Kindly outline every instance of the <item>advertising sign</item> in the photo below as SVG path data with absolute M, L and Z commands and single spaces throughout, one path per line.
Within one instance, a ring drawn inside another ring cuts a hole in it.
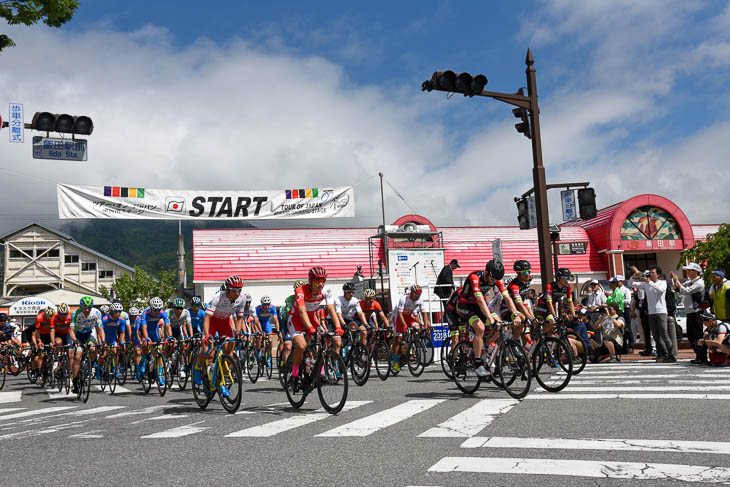
M 441 312 L 439 298 L 433 291 L 439 273 L 444 265 L 443 249 L 391 249 L 388 253 L 388 269 L 391 303 L 395 306 L 400 296 L 404 294 L 411 285 L 418 284 L 423 288 L 422 298 L 427 312 Z
M 55 308 L 55 304 L 52 302 L 44 298 L 34 297 L 29 297 L 18 300 L 9 307 L 8 315 L 13 316 L 34 316 L 41 312 L 45 308 L 50 306 Z

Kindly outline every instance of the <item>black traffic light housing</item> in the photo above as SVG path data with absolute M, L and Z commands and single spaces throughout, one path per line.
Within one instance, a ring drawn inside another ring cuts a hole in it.
M 470 97 L 476 94 L 481 94 L 488 82 L 487 77 L 481 74 L 473 75 L 465 72 L 457 75 L 454 71 L 449 70 L 445 71 L 437 71 L 433 73 L 431 80 L 425 81 L 422 85 L 422 90 L 431 92 L 433 90 L 444 91 L 454 93 L 460 93 Z
M 33 117 L 31 125 L 31 129 L 48 132 L 69 133 L 75 135 L 90 135 L 93 131 L 93 123 L 90 117 L 86 116 L 72 116 L 68 114 L 53 114 L 49 112 L 36 112 Z
M 581 219 L 588 220 L 596 217 L 597 212 L 595 199 L 596 197 L 594 189 L 587 187 L 578 190 L 578 194 L 579 214 Z
M 532 138 L 529 120 L 528 116 L 528 112 L 526 108 L 519 107 L 512 110 L 515 117 L 521 119 L 521 123 L 515 124 L 515 129 L 526 137 L 530 139 Z M 524 96 L 524 92 L 523 88 L 520 88 L 517 93 L 519 95 Z
M 530 229 L 529 207 L 527 199 L 523 198 L 517 202 L 518 217 L 518 221 L 520 230 L 525 230 Z

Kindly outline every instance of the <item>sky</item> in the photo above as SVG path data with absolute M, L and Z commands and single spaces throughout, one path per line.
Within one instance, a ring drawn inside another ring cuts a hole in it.
M 657 193 L 675 202 L 694 223 L 727 223 L 730 205 L 730 97 L 724 95 L 730 80 L 730 2 L 682 0 L 604 1 L 384 2 L 221 2 L 83 0 L 73 20 L 59 29 L 0 25 L 18 44 L 0 53 L 0 113 L 7 119 L 7 102 L 24 103 L 28 122 L 35 111 L 90 115 L 94 121 L 87 163 L 32 160 L 32 131 L 26 131 L 26 144 L 9 144 L 7 129 L 0 130 L 0 234 L 32 222 L 57 225 L 56 183 L 179 189 L 263 190 L 294 187 L 355 186 L 357 217 L 348 219 L 256 221 L 255 226 L 377 226 L 381 221 L 379 171 L 385 174 L 386 223 L 416 211 L 438 225 L 516 225 L 515 197 L 533 187 L 531 142 L 515 130 L 511 106 L 492 99 L 420 91 L 421 83 L 439 68 L 485 74 L 490 81 L 485 89 L 511 93 L 526 85 L 524 60 L 528 46 L 535 57 L 544 161 L 549 183 L 591 182 L 599 209 L 640 193 Z M 559 191 L 549 192 L 551 222 L 561 221 Z

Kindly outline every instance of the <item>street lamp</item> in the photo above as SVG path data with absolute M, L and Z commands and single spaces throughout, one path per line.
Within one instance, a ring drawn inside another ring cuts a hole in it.
M 551 264 L 552 254 L 549 225 L 545 169 L 543 165 L 539 119 L 538 97 L 536 83 L 536 71 L 534 67 L 534 58 L 528 48 L 525 61 L 526 67 L 527 97 L 521 87 L 515 94 L 486 91 L 487 77 L 480 74 L 474 76 L 468 73 L 457 74 L 450 70 L 434 72 L 431 78 L 422 83 L 422 91 L 445 91 L 451 93 L 460 93 L 467 97 L 480 96 L 492 98 L 519 107 L 513 110 L 514 115 L 523 121 L 515 125 L 516 130 L 532 140 L 533 160 L 533 180 L 535 192 L 535 202 L 542 286 L 544 291 L 547 284 L 553 280 L 553 272 Z

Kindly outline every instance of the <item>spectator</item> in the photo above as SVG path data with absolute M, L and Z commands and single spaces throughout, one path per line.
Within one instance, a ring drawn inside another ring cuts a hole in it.
M 576 314 L 577 316 L 575 320 L 571 320 L 568 331 L 573 332 L 579 337 L 586 351 L 590 351 L 590 337 L 588 332 L 588 328 L 590 317 L 586 308 L 582 307 Z
M 667 325 L 667 311 L 666 300 L 667 282 L 660 278 L 661 270 L 658 266 L 654 265 L 649 267 L 649 273 L 648 277 L 641 276 L 638 270 L 633 266 L 634 274 L 632 277 L 632 287 L 643 290 L 647 304 L 649 326 L 655 342 L 657 351 L 657 357 L 656 361 L 660 363 L 672 363 L 676 362 L 676 358 L 672 354 L 672 344 L 668 334 Z
M 606 296 L 598 280 L 594 279 L 590 282 L 590 293 L 587 298 L 586 305 L 590 311 L 591 323 L 595 324 L 596 322 L 601 316 L 606 304 Z
M 667 330 L 669 339 L 672 345 L 672 356 L 676 357 L 678 353 L 678 340 L 681 340 L 681 332 L 679 337 L 677 337 L 677 332 L 676 327 L 677 327 L 675 315 L 676 315 L 676 297 L 671 282 L 671 278 L 664 275 L 660 277 L 666 281 L 667 288 L 665 298 L 667 309 Z
M 711 303 L 711 309 L 718 320 L 723 321 L 730 320 L 730 282 L 726 279 L 724 270 L 718 269 L 712 272 L 711 278 L 712 284 L 709 291 L 709 296 Z
M 617 288 L 624 296 L 624 303 L 623 314 L 626 326 L 625 325 L 624 335 L 625 343 L 628 353 L 634 353 L 634 347 L 636 335 L 632 325 L 632 318 L 631 307 L 633 295 L 633 291 L 624 285 L 624 275 L 616 275 L 615 278 L 617 281 Z
M 633 341 L 631 340 L 630 321 L 627 321 L 624 314 L 625 298 L 623 291 L 619 289 L 619 280 L 614 276 L 609 282 L 609 286 L 612 291 L 607 300 L 607 305 L 613 303 L 617 305 L 619 309 L 619 313 L 624 319 L 624 323 L 629 325 L 623 327 L 624 339 L 624 343 L 626 344 L 628 353 L 633 353 Z
M 703 358 L 703 364 L 710 365 L 709 361 L 707 360 L 708 350 L 713 353 L 726 353 L 730 352 L 730 326 L 727 322 L 720 321 L 711 313 L 706 311 L 701 316 L 707 328 L 703 338 L 697 340 L 697 346 L 700 347 L 700 353 Z
M 453 270 L 460 268 L 458 260 L 452 259 L 449 264 L 445 265 L 440 272 L 437 278 L 436 284 L 434 292 L 443 300 L 447 300 L 451 295 L 455 288 L 453 278 Z
M 704 281 L 701 277 L 702 269 L 697 263 L 692 262 L 681 268 L 686 271 L 689 280 L 683 284 L 680 282 L 676 273 L 671 274 L 674 289 L 681 295 L 686 313 L 686 323 L 688 340 L 694 350 L 696 357 L 689 362 L 696 365 L 704 364 L 707 360 L 702 358 L 698 347 L 697 342 L 702 336 L 703 325 L 700 317 L 701 313 L 701 305 L 703 298 L 705 288 Z
M 642 289 L 633 289 L 632 318 L 636 318 L 639 322 L 641 330 L 641 334 L 644 345 L 644 351 L 638 354 L 642 356 L 650 356 L 654 355 L 652 344 L 652 340 L 648 318 L 648 310 L 646 296 Z M 643 276 L 648 277 L 650 271 L 644 271 Z M 629 270 L 633 273 L 638 270 L 634 267 Z M 628 281 L 627 284 L 631 287 Z
M 625 323 L 623 316 L 619 312 L 619 306 L 615 303 L 611 303 L 606 307 L 597 323 L 600 327 L 602 335 L 602 345 L 595 351 L 593 362 L 599 362 L 608 358 L 610 362 L 620 362 L 619 355 L 623 349 L 623 330 Z

